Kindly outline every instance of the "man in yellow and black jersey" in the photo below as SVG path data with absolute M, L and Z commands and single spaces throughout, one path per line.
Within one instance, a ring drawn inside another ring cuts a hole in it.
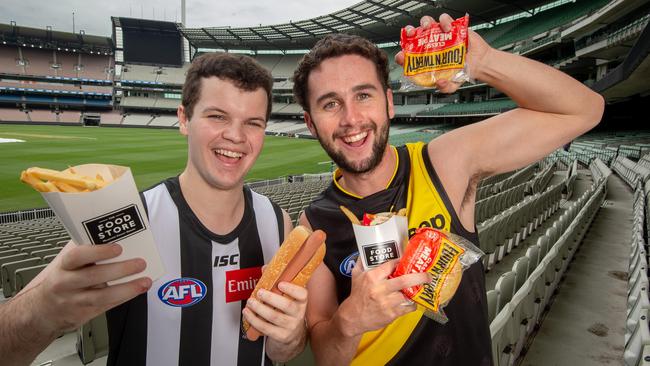
M 338 208 L 344 204 L 360 218 L 362 214 L 407 209 L 409 232 L 426 225 L 457 233 L 478 245 L 474 219 L 475 191 L 481 178 L 517 169 L 535 161 L 595 126 L 603 114 L 603 99 L 580 83 L 555 69 L 525 58 L 490 48 L 476 33 L 470 31 L 467 60 L 472 77 L 502 91 L 518 103 L 519 108 L 449 132 L 425 144 L 419 143 L 398 147 L 387 145 L 389 123 L 394 114 L 392 92 L 388 86 L 387 60 L 385 54 L 369 41 L 359 37 L 338 34 L 321 39 L 301 61 L 294 75 L 294 95 L 303 108 L 307 126 L 339 168 L 332 183 L 305 211 L 300 223 L 327 231 L 327 254 L 323 265 L 317 269 L 310 282 L 307 315 L 311 344 L 318 364 L 344 365 L 416 364 L 421 365 L 492 365 L 492 361 L 483 269 L 480 261 L 466 270 L 456 294 L 445 309 L 449 322 L 443 325 L 424 317 L 422 312 L 405 302 L 399 289 L 428 281 L 421 273 L 388 279 L 396 263 L 388 262 L 365 272 L 354 266 L 357 249 L 351 224 Z M 459 86 L 441 79 L 436 86 L 442 92 L 453 93 Z M 444 13 L 439 19 L 443 31 L 450 31 L 452 18 Z M 424 16 L 420 25 L 426 28 L 435 22 L 430 16 Z M 403 63 L 403 55 L 399 52 L 395 61 Z

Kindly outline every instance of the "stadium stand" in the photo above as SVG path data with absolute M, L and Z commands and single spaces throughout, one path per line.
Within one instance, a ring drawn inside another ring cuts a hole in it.
M 147 126 L 154 118 L 152 115 L 148 114 L 125 114 L 121 124 L 124 125 Z
M 111 111 L 113 112 L 106 113 L 102 113 L 101 116 L 101 123 L 104 124 L 113 125 L 117 125 L 121 124 L 123 119 L 123 115 L 120 113 L 116 111 Z
M 646 130 L 619 130 L 618 124 L 609 131 L 591 133 L 574 140 L 566 150 L 560 149 L 526 168 L 484 179 L 477 189 L 475 212 L 486 275 L 488 307 L 495 365 L 540 364 L 584 364 L 596 358 L 596 352 L 614 343 L 615 352 L 602 359 L 631 365 L 650 364 L 650 333 L 648 322 L 647 240 L 650 229 L 650 134 Z M 396 118 L 390 128 L 390 144 L 430 140 L 454 128 L 516 107 L 514 102 L 483 84 L 467 84 L 452 96 L 442 96 L 434 90 L 400 91 L 402 70 L 392 59 L 399 50 L 395 41 L 400 27 L 413 21 L 413 14 L 448 12 L 456 17 L 464 14 L 441 3 L 434 6 L 426 2 L 403 2 L 369 1 L 324 17 L 270 27 L 179 29 L 198 55 L 202 49 L 239 50 L 251 54 L 275 76 L 272 118 L 267 125 L 267 134 L 311 135 L 300 118 L 303 110 L 291 99 L 291 77 L 303 50 L 309 48 L 319 36 L 337 30 L 365 35 L 383 47 L 389 57 L 389 78 L 394 91 Z M 74 52 L 12 43 L 11 34 L 31 31 L 0 24 L 0 35 L 10 42 L 0 46 L 0 122 L 78 123 L 88 107 L 97 107 L 103 124 L 148 127 L 177 127 L 177 118 L 169 113 L 180 101 L 167 93 L 178 95 L 188 66 L 148 65 L 116 62 L 111 50 Z M 478 32 L 493 46 L 522 54 L 559 68 L 602 91 L 612 101 L 646 112 L 647 87 L 640 87 L 648 74 L 629 71 L 647 63 L 648 3 L 636 0 L 579 0 L 553 2 L 473 3 L 469 12 Z M 57 219 L 48 214 L 0 214 L 0 296 L 13 296 L 41 271 L 69 239 Z M 271 197 L 296 220 L 305 206 L 329 183 L 330 175 L 285 178 L 248 184 L 255 190 Z M 622 244 L 624 251 L 625 308 L 621 311 L 613 304 L 619 292 L 597 292 L 608 287 L 607 273 L 584 266 L 585 256 L 591 261 L 614 256 L 604 250 Z M 106 354 L 106 322 L 99 317 L 79 329 L 77 344 L 79 358 L 86 364 Z M 620 326 L 620 342 L 604 336 L 605 345 L 576 332 L 590 327 L 577 322 L 583 313 L 593 317 L 594 308 L 608 308 L 608 319 Z M 587 343 L 592 356 L 574 359 L 584 354 L 572 342 L 578 338 Z M 614 117 L 634 120 L 631 126 L 639 126 L 634 109 Z M 581 274 L 599 281 L 596 288 L 579 281 Z M 94 48 L 112 40 L 105 38 L 90 43 Z M 106 97 L 98 99 L 88 93 L 109 94 L 115 105 Z M 57 42 L 74 34 L 54 35 Z M 597 295 L 582 303 L 585 292 Z M 278 37 L 264 39 L 258 35 L 271 33 Z M 631 74 L 619 76 L 620 65 Z M 310 359 L 289 364 L 312 364 Z M 121 69 L 113 81 L 113 70 Z M 566 308 L 582 310 L 567 313 Z
M 504 100 L 495 100 L 480 102 L 467 103 L 447 104 L 441 107 L 433 109 L 425 110 L 420 114 L 427 116 L 459 116 L 476 114 L 479 115 L 498 114 L 516 107 L 516 103 L 509 99 Z
M 21 122 L 28 122 L 27 116 L 25 112 L 14 108 L 0 108 L 0 121 Z
M 177 116 L 156 116 L 149 124 L 149 126 L 163 126 L 170 127 L 175 125 L 179 122 Z

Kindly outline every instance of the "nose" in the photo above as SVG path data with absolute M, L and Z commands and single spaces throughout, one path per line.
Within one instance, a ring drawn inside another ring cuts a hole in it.
M 246 137 L 244 129 L 243 123 L 234 121 L 228 124 L 223 133 L 224 139 L 228 140 L 234 143 L 241 143 L 245 141 Z
M 342 123 L 344 125 L 356 125 L 363 122 L 363 115 L 360 107 L 355 105 L 355 103 L 346 103 L 344 107 L 344 117 Z

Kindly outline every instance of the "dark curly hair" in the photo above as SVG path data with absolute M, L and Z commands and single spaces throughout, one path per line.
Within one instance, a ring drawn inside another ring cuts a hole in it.
M 334 34 L 326 37 L 318 41 L 307 54 L 303 57 L 294 73 L 293 78 L 294 84 L 293 89 L 294 97 L 304 110 L 308 112 L 310 111 L 308 103 L 308 80 L 310 73 L 320 65 L 325 59 L 346 55 L 359 55 L 369 60 L 375 64 L 378 77 L 385 92 L 388 88 L 388 59 L 384 51 L 378 48 L 375 44 L 364 38 L 358 36 L 343 34 Z
M 244 55 L 238 55 L 226 53 L 209 53 L 200 56 L 193 60 L 192 64 L 188 70 L 182 92 L 182 104 L 185 109 L 185 113 L 188 119 L 191 119 L 194 107 L 200 97 L 201 87 L 201 79 L 215 76 L 219 78 L 231 81 L 239 88 L 246 91 L 254 91 L 261 87 L 266 92 L 267 96 L 267 110 L 266 117 L 268 121 L 270 115 L 272 106 L 272 95 L 273 79 L 269 71 L 251 57 Z

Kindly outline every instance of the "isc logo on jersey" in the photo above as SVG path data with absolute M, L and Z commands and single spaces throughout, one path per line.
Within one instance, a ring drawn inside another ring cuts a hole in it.
M 184 307 L 191 306 L 201 301 L 205 297 L 207 290 L 206 285 L 200 280 L 192 278 L 178 278 L 167 282 L 160 287 L 158 291 L 158 296 L 162 302 L 168 305 L 176 307 Z
M 359 252 L 354 252 L 347 257 L 341 262 L 339 267 L 340 273 L 348 277 L 351 277 L 352 273 L 352 271 L 356 263 L 356 261 L 359 255 Z

